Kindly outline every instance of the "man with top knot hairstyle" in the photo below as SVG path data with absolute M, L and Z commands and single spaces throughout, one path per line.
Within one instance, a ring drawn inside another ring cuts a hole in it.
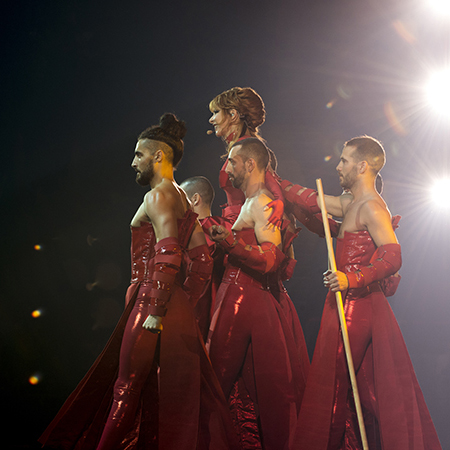
M 132 269 L 131 284 L 126 295 L 126 309 L 105 349 L 41 438 L 41 443 L 50 448 L 111 450 L 118 449 L 162 449 L 166 450 L 235 449 L 235 437 L 224 397 L 209 361 L 194 315 L 194 307 L 211 275 L 212 263 L 203 231 L 184 192 L 174 180 L 173 173 L 183 154 L 183 138 L 186 132 L 185 125 L 172 114 L 164 114 L 160 120 L 160 124 L 149 128 L 139 135 L 132 164 L 138 184 L 150 188 L 131 222 L 132 242 L 131 249 Z

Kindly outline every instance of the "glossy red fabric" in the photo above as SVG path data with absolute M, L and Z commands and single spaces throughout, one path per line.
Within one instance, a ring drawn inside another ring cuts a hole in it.
M 280 287 L 276 274 L 264 275 L 244 265 L 234 255 L 228 255 L 225 273 L 216 297 L 216 309 L 212 325 L 213 331 L 210 344 L 210 357 L 224 392 L 235 412 L 235 417 L 243 447 L 247 449 L 263 448 L 269 450 L 282 450 L 292 437 L 304 389 L 309 364 L 303 339 L 304 348 L 306 359 L 300 359 L 299 341 L 304 337 L 294 309 L 287 295 Z M 250 245 L 257 245 L 253 229 L 245 229 L 234 233 L 238 238 Z M 258 417 L 259 426 L 255 433 L 252 409 Z M 270 290 L 273 283 L 279 291 L 277 300 Z M 237 410 L 233 407 L 235 403 L 241 403 Z M 235 390 L 239 390 L 239 395 L 235 396 Z
M 441 448 L 399 327 L 378 281 L 366 287 L 348 290 L 344 298 L 344 306 L 353 358 L 370 449 L 397 450 L 437 450 Z M 325 303 L 322 320 L 300 414 L 293 447 L 294 450 L 312 450 L 363 449 L 360 441 L 349 382 L 348 371 L 343 348 L 334 293 L 329 292 Z M 337 239 L 336 260 L 338 270 L 349 273 L 368 265 L 376 249 L 368 232 L 363 231 L 356 233 L 345 233 L 344 239 Z
M 172 450 L 187 449 L 204 450 L 212 448 L 225 449 L 238 449 L 235 436 L 226 402 L 205 350 L 188 296 L 179 285 L 180 279 L 171 296 L 161 335 L 151 334 L 141 326 L 147 315 L 152 280 L 155 240 L 152 226 L 144 222 L 141 227 L 132 229 L 132 283 L 127 291 L 126 309 L 104 350 L 39 440 L 47 448 L 70 449 L 96 449 L 112 403 L 114 383 L 116 400 L 128 404 L 111 410 L 113 415 L 112 431 L 102 443 L 104 449 L 163 449 Z M 195 225 L 196 215 L 189 210 L 179 222 L 179 243 L 185 248 Z M 115 427 L 120 429 L 123 425 L 130 429 L 124 436 L 113 436 Z M 124 351 L 119 355 L 121 345 Z

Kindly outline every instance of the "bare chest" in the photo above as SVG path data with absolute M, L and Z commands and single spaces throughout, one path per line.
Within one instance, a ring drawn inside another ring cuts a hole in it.
M 362 203 L 350 204 L 345 212 L 339 232 L 339 237 L 342 238 L 345 232 L 349 232 L 354 233 L 360 231 L 366 231 L 367 229 L 361 216 L 361 209 Z
M 241 230 L 245 228 L 254 228 L 254 222 L 251 215 L 250 210 L 249 203 L 247 200 L 242 207 L 239 215 L 236 221 L 233 225 L 232 230 L 237 231 Z

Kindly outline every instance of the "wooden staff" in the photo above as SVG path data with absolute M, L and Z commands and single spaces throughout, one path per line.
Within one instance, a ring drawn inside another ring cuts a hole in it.
M 365 450 L 369 450 L 361 406 L 359 394 L 357 386 L 356 378 L 351 351 L 343 304 L 341 291 L 334 292 L 335 293 L 339 319 L 347 362 L 350 376 L 351 383 L 356 409 L 357 416 L 363 448 Z M 316 180 L 319 199 L 319 204 L 321 209 L 327 247 L 328 253 L 328 262 L 330 270 L 333 272 L 337 271 L 332 241 L 328 219 L 328 215 L 326 209 L 322 183 L 320 178 Z

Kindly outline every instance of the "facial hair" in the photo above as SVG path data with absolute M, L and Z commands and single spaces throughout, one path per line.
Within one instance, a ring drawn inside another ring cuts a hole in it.
M 340 183 L 341 187 L 345 190 L 350 190 L 352 187 L 356 179 L 357 173 L 357 169 L 355 165 L 345 177 L 344 175 L 340 174 L 342 178 L 340 179 Z
M 150 185 L 155 175 L 154 171 L 153 162 L 154 161 L 150 161 L 146 168 L 142 171 L 137 173 L 136 178 L 136 182 L 141 186 L 145 186 L 143 187 Z
M 245 173 L 244 172 L 240 172 L 242 173 L 238 173 L 236 176 L 232 176 L 231 181 L 234 188 L 240 189 L 244 181 L 245 177 Z

